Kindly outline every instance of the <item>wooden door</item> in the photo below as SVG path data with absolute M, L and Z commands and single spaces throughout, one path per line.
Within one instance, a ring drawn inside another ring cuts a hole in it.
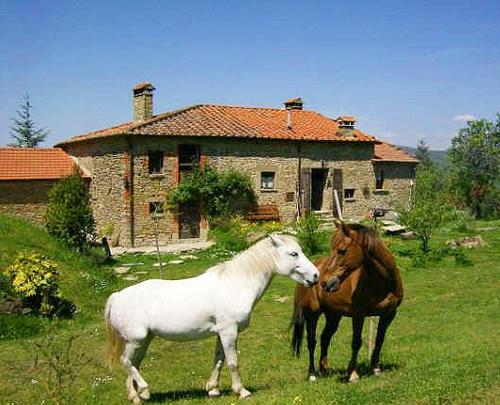
M 311 168 L 303 168 L 301 171 L 300 187 L 301 199 L 301 216 L 311 211 L 311 180 L 312 172 Z
M 179 239 L 200 238 L 200 221 L 201 217 L 199 208 L 196 206 L 184 206 L 180 208 L 179 221 Z
M 341 212 L 343 209 L 343 176 L 342 169 L 332 169 L 332 189 L 337 191 Z M 334 193 L 332 191 L 333 206 L 333 210 L 334 216 L 338 218 L 343 218 L 337 211 L 337 205 L 336 205 Z

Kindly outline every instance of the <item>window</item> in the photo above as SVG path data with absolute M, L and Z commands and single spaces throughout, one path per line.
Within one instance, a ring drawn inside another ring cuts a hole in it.
M 376 183 L 375 187 L 378 191 L 379 190 L 383 189 L 384 177 L 384 172 L 382 168 L 379 168 L 375 170 L 375 177 Z
M 355 189 L 344 189 L 344 198 L 347 199 L 353 199 L 354 197 Z
M 149 174 L 158 174 L 162 172 L 163 166 L 163 152 L 161 151 L 150 151 L 148 154 L 148 162 Z
M 164 204 L 165 203 L 156 201 L 154 202 L 150 202 L 149 205 L 149 212 L 151 215 L 162 214 L 164 213 Z
M 178 151 L 179 171 L 180 181 L 186 175 L 192 172 L 196 168 L 198 167 L 200 159 L 200 145 L 179 145 Z
M 260 188 L 264 190 L 271 190 L 275 189 L 275 172 L 261 172 L 261 175 Z

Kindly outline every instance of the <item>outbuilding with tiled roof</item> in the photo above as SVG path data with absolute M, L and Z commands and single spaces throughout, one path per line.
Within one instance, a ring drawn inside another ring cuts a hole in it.
M 25 218 L 37 223 L 42 223 L 44 211 L 48 202 L 48 192 L 59 179 L 69 176 L 73 172 L 76 161 L 60 148 L 0 148 L 0 212 Z M 89 177 L 87 173 L 83 173 L 84 177 Z

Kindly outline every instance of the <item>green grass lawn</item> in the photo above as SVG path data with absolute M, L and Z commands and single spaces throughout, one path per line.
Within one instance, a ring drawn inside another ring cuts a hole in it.
M 345 370 L 350 355 L 351 321 L 345 318 L 332 342 L 330 359 L 335 371 L 329 376 L 312 383 L 307 381 L 307 356 L 297 359 L 291 356 L 289 325 L 293 303 L 294 283 L 276 276 L 253 314 L 250 328 L 241 335 L 239 342 L 241 375 L 245 386 L 254 393 L 248 404 L 469 403 L 496 403 L 500 397 L 500 254 L 500 221 L 474 222 L 475 229 L 460 232 L 451 228 L 442 230 L 431 243 L 435 250 L 452 237 L 481 234 L 488 246 L 469 252 L 473 264 L 469 266 L 456 264 L 454 259 L 448 256 L 423 268 L 414 267 L 408 252 L 418 246 L 416 241 L 402 241 L 396 238 L 387 239 L 402 271 L 405 287 L 405 298 L 397 316 L 389 330 L 382 356 L 383 375 L 376 377 L 364 373 L 358 384 L 345 383 Z M 112 268 L 129 262 L 144 263 L 130 270 L 142 279 L 159 277 L 155 256 L 135 255 L 122 256 L 114 263 L 104 265 L 67 251 L 38 229 L 0 216 L 0 269 L 11 263 L 16 250 L 36 249 L 46 252 L 61 265 L 63 294 L 78 305 L 79 311 L 73 320 L 59 320 L 47 337 L 47 320 L 0 315 L 0 390 L 2 403 L 27 404 L 50 402 L 42 383 L 48 374 L 45 367 L 32 368 L 34 356 L 75 335 L 73 358 L 74 362 L 91 361 L 71 377 L 71 403 L 125 404 L 124 373 L 121 369 L 110 371 L 106 368 L 104 355 L 105 337 L 101 313 L 107 296 L 131 283 L 113 275 Z M 154 340 L 143 362 L 142 373 L 150 385 L 153 403 L 173 402 L 179 404 L 193 403 L 228 404 L 238 402 L 231 392 L 228 372 L 224 369 L 221 382 L 222 396 L 218 399 L 208 399 L 202 390 L 211 370 L 215 338 L 195 342 L 175 343 L 158 339 Z M 183 264 L 166 266 L 165 278 L 181 278 L 195 275 L 221 260 L 215 247 L 200 254 L 198 260 L 186 260 Z M 367 369 L 367 352 L 365 343 L 359 357 L 362 371 Z

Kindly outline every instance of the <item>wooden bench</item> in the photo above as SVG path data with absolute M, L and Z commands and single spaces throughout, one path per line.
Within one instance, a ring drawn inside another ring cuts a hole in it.
M 274 204 L 261 204 L 263 205 L 258 205 L 251 208 L 246 215 L 246 219 L 250 221 L 280 221 L 280 216 L 278 206 Z

